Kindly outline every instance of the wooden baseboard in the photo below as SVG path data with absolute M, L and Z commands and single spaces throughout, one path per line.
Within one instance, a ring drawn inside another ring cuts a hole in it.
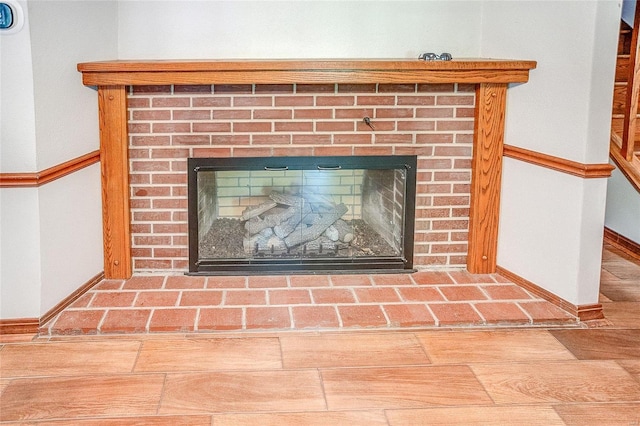
M 100 272 L 64 299 L 42 316 L 39 320 L 40 324 L 45 324 L 69 306 L 83 295 L 90 289 L 102 280 L 104 279 L 104 272 Z
M 581 322 L 595 320 L 604 319 L 604 313 L 603 309 L 602 304 L 598 303 L 599 304 L 585 305 L 577 305 L 577 315 Z
M 104 279 L 104 272 L 100 272 L 64 299 L 40 318 L 27 318 L 5 319 L 0 319 L 0 334 L 34 334 L 39 332 L 39 327 L 49 321 L 78 299 L 99 282 Z
M 580 321 L 588 321 L 605 318 L 601 304 L 579 305 L 575 305 L 565 300 L 543 288 L 498 265 L 497 267 L 497 273 L 508 279 L 518 285 L 537 296 L 549 302 L 571 314 L 579 318 Z
M 34 334 L 38 333 L 40 323 L 38 318 L 18 318 L 14 319 L 0 319 L 0 335 L 17 334 Z
M 635 259 L 640 260 L 640 244 L 627 238 L 624 236 L 606 227 L 604 229 L 604 241 L 607 243 L 624 252 Z

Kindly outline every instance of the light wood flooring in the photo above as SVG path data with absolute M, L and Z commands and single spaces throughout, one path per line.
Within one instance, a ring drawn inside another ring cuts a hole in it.
M 602 276 L 602 300 L 608 320 L 593 328 L 538 328 L 488 329 L 370 330 L 213 333 L 134 334 L 81 336 L 0 336 L 0 421 L 4 423 L 72 425 L 114 424 L 119 425 L 395 425 L 449 424 L 464 425 L 640 425 L 640 262 L 633 262 L 614 249 L 606 248 Z

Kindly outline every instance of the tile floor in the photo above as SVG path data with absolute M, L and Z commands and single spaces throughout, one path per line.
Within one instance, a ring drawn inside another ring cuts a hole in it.
M 608 248 L 603 266 L 602 301 L 608 320 L 598 328 L 561 327 L 418 329 L 337 329 L 329 331 L 250 331 L 219 333 L 155 333 L 54 336 L 0 336 L 0 422 L 10 424 L 97 425 L 387 425 L 611 425 L 638 426 L 640 422 L 640 268 L 639 264 Z
M 378 328 L 384 329 L 414 327 L 561 325 L 577 324 L 576 318 L 497 275 L 474 275 L 460 271 L 446 272 L 419 272 L 411 274 L 253 276 L 201 277 L 178 275 L 136 275 L 128 280 L 103 280 L 71 306 L 41 328 L 41 334 L 49 335 L 167 332 L 208 332 L 254 330 L 324 330 Z

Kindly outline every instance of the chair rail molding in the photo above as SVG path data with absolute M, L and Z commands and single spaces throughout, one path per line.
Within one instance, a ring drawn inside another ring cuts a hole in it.
M 100 161 L 100 151 L 97 150 L 39 172 L 31 173 L 0 173 L 0 187 L 8 188 L 13 187 L 37 187 L 46 184 L 94 164 Z

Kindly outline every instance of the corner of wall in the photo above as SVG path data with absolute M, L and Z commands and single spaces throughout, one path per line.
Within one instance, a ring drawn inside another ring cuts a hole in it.
M 14 34 L 0 36 L 2 55 L 0 71 L 2 126 L 1 173 L 36 173 L 94 151 L 99 143 L 95 92 L 83 86 L 81 76 L 76 70 L 77 62 L 106 59 L 117 55 L 117 2 L 81 2 L 68 0 L 57 2 L 34 1 L 22 2 L 26 21 L 22 30 Z M 0 286 L 0 319 L 23 318 L 37 318 L 102 270 L 100 175 L 98 166 L 93 166 L 42 186 L 0 188 L 0 224 L 2 228 Z M 72 254 L 81 265 L 74 268 Z
M 39 200 L 37 188 L 26 188 L 22 189 L 8 188 L 0 188 L 0 228 L 2 235 L 0 243 L 0 319 L 15 318 L 36 318 L 40 316 L 41 284 L 41 278 L 40 265 L 41 261 L 40 248 Z

